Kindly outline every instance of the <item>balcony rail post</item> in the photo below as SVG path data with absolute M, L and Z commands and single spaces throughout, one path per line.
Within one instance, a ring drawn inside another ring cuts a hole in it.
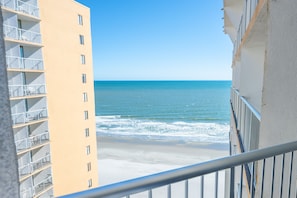
M 167 198 L 171 198 L 171 184 L 169 184 L 167 188 Z
M 187 180 L 185 180 L 185 198 L 188 198 L 189 194 L 189 181 Z

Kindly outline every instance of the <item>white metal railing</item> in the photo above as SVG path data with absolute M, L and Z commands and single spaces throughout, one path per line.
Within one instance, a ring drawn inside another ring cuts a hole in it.
M 7 68 L 16 69 L 36 70 L 42 70 L 44 69 L 43 64 L 43 60 L 41 59 L 25 58 L 14 56 L 6 56 L 6 60 Z
M 36 84 L 32 85 L 9 85 L 9 96 L 12 97 L 17 97 L 32 96 L 42 94 L 46 94 L 46 91 L 45 84 Z
M 129 197 L 139 193 L 146 193 L 146 197 L 151 198 L 157 195 L 156 197 L 166 197 L 171 198 L 172 193 L 175 192 L 174 197 L 186 197 L 184 198 L 193 197 L 213 197 L 217 198 L 220 197 L 233 198 L 237 195 L 244 198 L 243 194 L 248 195 L 252 198 L 257 197 L 265 198 L 266 197 L 296 197 L 297 161 L 296 155 L 297 145 L 297 141 L 283 144 L 222 158 L 209 161 L 155 174 L 113 184 L 92 189 L 63 196 L 60 198 L 102 198 Z M 243 186 L 243 182 L 236 184 L 234 178 L 240 176 L 242 182 L 244 177 L 244 172 L 243 168 L 248 162 L 252 164 L 252 178 L 249 186 Z M 216 173 L 225 169 L 227 178 L 223 184 L 218 183 L 219 175 Z M 175 188 L 176 182 L 183 182 L 183 194 L 177 195 Z M 161 196 L 154 193 L 161 187 L 165 188 L 165 195 Z M 204 183 L 210 174 L 215 174 L 215 179 L 209 181 L 209 183 Z M 201 181 L 191 187 L 190 183 L 197 177 Z M 223 188 L 222 192 L 218 193 L 219 188 Z M 192 193 L 198 188 L 198 193 Z
M 12 121 L 14 125 L 17 124 L 22 124 L 30 122 L 35 121 L 42 119 L 47 118 L 47 110 L 48 109 L 44 108 L 42 109 L 31 111 L 20 113 L 18 113 L 12 114 Z
M 35 185 L 34 186 L 34 190 L 35 196 L 42 192 L 42 191 L 47 190 L 51 185 L 52 187 L 52 178 L 53 177 L 49 176 L 47 178 Z
M 252 150 L 258 148 L 258 142 L 261 119 L 261 116 L 259 112 L 242 96 L 240 96 L 240 94 L 236 89 L 232 88 L 231 93 L 231 100 L 232 106 L 235 116 L 237 126 L 237 130 L 239 131 L 241 142 L 245 152 L 246 151 Z
M 240 45 L 243 37 L 246 31 L 254 13 L 259 2 L 259 0 L 248 0 L 243 2 L 245 2 L 245 4 L 243 7 L 243 14 L 241 17 L 239 25 L 237 32 L 237 38 L 234 43 L 233 50 L 233 56 L 235 56 Z
M 44 167 L 49 164 L 50 164 L 51 161 L 50 156 L 48 153 L 46 156 L 22 166 L 19 167 L 19 173 L 20 177 L 25 176 L 31 174 L 35 171 Z
M 7 25 L 4 24 L 3 27 L 4 37 L 6 37 L 12 39 L 23 41 L 26 41 L 40 44 L 41 42 L 41 35 L 40 33 L 27 30 L 18 28 L 13 26 Z
M 31 136 L 30 137 L 18 140 L 15 141 L 15 143 L 17 151 L 25 150 L 31 148 L 31 147 L 39 145 L 49 141 L 49 132 L 45 132 L 37 135 Z
M 17 11 L 23 12 L 23 13 L 35 16 L 35 17 L 39 17 L 39 7 L 38 9 L 37 5 L 35 5 L 28 3 L 24 1 L 18 0 L 17 3 Z

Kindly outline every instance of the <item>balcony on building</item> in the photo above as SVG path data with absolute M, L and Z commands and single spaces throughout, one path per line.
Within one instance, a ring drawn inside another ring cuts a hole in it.
M 32 16 L 36 18 L 39 18 L 39 9 L 37 4 L 37 0 L 0 0 L 0 5 L 6 9 L 11 10 L 22 13 L 26 15 Z
M 43 170 L 48 167 L 51 163 L 50 154 L 47 154 L 47 155 L 39 159 L 33 161 L 24 165 L 19 165 L 19 175 L 21 181 L 22 179 L 37 173 Z
M 52 195 L 52 189 L 53 187 L 51 173 L 51 168 L 49 167 L 42 171 L 35 174 L 34 176 L 30 177 L 27 178 L 22 181 L 20 185 L 20 193 L 21 197 L 31 198 L 34 197 L 51 197 L 47 195 Z
M 14 99 L 15 98 L 19 97 L 32 96 L 37 96 L 46 94 L 45 85 L 46 84 L 35 84 L 33 85 L 10 85 L 9 88 L 9 92 L 10 98 Z
M 49 142 L 48 122 L 44 120 L 44 122 L 33 123 L 33 124 L 21 126 L 22 127 L 14 127 L 13 129 L 16 148 L 18 152 L 29 149 L 31 147 L 32 147 L 44 144 Z
M 6 61 L 7 69 L 10 70 L 30 71 L 37 71 L 35 72 L 41 71 L 39 72 L 43 71 L 44 67 L 43 66 L 43 60 L 38 58 L 28 58 L 17 56 L 6 56 Z
M 42 97 L 46 94 L 46 90 L 44 73 L 37 72 L 33 72 L 25 71 L 27 72 L 13 71 L 9 71 L 8 74 L 9 91 L 9 95 L 11 100 L 15 100 L 22 99 L 22 97 Z
M 13 125 L 26 124 L 28 123 L 29 124 L 37 121 L 41 121 L 47 118 L 48 117 L 47 112 L 46 106 L 41 109 L 34 110 L 18 113 L 16 113 L 12 114 L 12 119 Z
M 41 44 L 41 34 L 38 32 L 33 31 L 19 28 L 18 27 L 4 24 L 3 26 L 4 30 L 4 38 L 7 39 L 12 40 L 26 44 L 30 45 L 31 44 Z
M 38 20 L 33 20 L 30 18 L 11 12 L 6 11 L 4 10 L 2 16 L 3 14 L 3 31 L 5 40 L 8 41 L 22 43 L 26 45 L 41 45 L 40 23 L 40 21 Z
M 15 140 L 16 147 L 17 151 L 17 153 L 21 152 L 25 150 L 30 150 L 38 146 L 45 145 L 43 144 L 49 143 L 49 133 L 50 132 L 46 131 L 43 133 L 35 135 L 31 135 L 27 138 L 19 139 L 20 140 Z
M 11 103 L 12 121 L 14 128 L 23 126 L 21 125 L 24 124 L 31 124 L 47 120 L 48 115 L 47 110 L 47 101 L 45 97 L 36 98 L 30 98 L 18 100 L 11 100 L 10 103 Z

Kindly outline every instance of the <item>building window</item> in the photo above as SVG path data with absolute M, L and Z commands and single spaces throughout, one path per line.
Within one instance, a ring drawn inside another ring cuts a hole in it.
M 85 55 L 81 55 L 81 64 L 86 64 L 86 62 Z
M 84 45 L 84 36 L 83 35 L 79 35 L 80 43 L 82 45 Z
M 86 83 L 87 79 L 86 81 L 86 74 L 82 74 L 82 83 Z
M 88 172 L 91 171 L 91 162 L 87 163 L 87 170 Z
M 86 148 L 86 154 L 89 155 L 90 153 L 90 146 L 89 144 Z
M 82 15 L 79 14 L 78 17 L 78 23 L 79 25 L 83 25 L 83 19 Z
M 89 137 L 89 128 L 86 128 L 85 131 L 85 137 Z
M 84 111 L 84 116 L 85 120 L 88 120 L 88 111 Z
M 84 92 L 83 95 L 83 101 L 86 102 L 88 101 L 88 96 L 86 92 Z
M 89 188 L 92 187 L 92 179 L 89 179 L 88 182 L 88 186 Z

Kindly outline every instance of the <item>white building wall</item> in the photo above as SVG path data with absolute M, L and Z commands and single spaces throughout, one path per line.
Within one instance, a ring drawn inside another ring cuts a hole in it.
M 260 139 L 260 147 L 264 147 L 270 145 L 283 143 L 284 142 L 293 141 L 297 139 L 297 52 L 297 21 L 296 19 L 297 1 L 288 0 L 276 1 L 271 0 L 268 4 L 268 30 L 267 37 L 268 41 L 267 48 L 267 52 L 264 71 L 264 84 L 262 108 L 262 115 Z
M 239 77 L 240 79 L 240 88 L 239 88 L 241 96 L 244 96 L 247 101 L 259 112 L 261 112 L 261 101 L 262 95 L 263 77 L 264 66 L 263 68 L 264 61 L 264 46 L 259 45 L 255 46 L 246 48 L 242 48 L 241 53 L 241 68 Z

